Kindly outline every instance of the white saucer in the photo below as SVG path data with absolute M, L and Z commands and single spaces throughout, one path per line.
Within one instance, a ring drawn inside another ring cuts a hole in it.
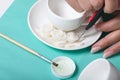
M 47 0 L 38 0 L 31 8 L 28 14 L 28 24 L 30 29 L 35 36 L 41 41 L 49 46 L 50 46 L 57 49 L 64 50 L 76 50 L 85 48 L 91 45 L 98 40 L 98 39 L 101 35 L 102 32 L 98 31 L 97 31 L 93 28 L 91 28 L 91 29 L 87 31 L 88 32 L 84 34 L 86 35 L 90 35 L 84 39 L 86 40 L 84 40 L 79 44 L 80 46 L 79 47 L 71 48 L 64 48 L 52 45 L 50 42 L 42 38 L 38 32 L 35 30 L 40 29 L 38 28 L 44 24 L 49 23 L 47 24 L 51 24 L 47 17 Z

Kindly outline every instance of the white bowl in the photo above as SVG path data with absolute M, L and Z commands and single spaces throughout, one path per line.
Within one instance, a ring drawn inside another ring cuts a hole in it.
M 79 80 L 120 80 L 120 72 L 115 68 L 116 67 L 112 65 L 108 60 L 100 58 L 101 59 L 98 59 L 90 63 L 81 73 L 78 79 Z
M 65 79 L 71 77 L 74 73 L 76 68 L 75 64 L 72 59 L 69 58 L 64 56 L 60 56 L 56 58 L 52 61 L 58 64 L 58 66 L 57 67 L 53 65 L 51 65 L 51 69 L 54 75 L 59 78 Z
M 70 31 L 78 28 L 78 26 L 79 28 L 81 24 L 85 19 L 86 15 L 84 13 L 86 12 L 83 12 L 79 13 L 74 10 L 65 0 L 48 0 L 48 17 L 51 22 L 52 24 L 53 22 L 53 25 L 59 29 L 66 31 Z

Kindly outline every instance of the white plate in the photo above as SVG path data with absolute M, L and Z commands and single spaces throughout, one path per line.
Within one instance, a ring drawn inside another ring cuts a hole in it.
M 50 24 L 50 22 L 47 17 L 47 0 L 38 0 L 31 8 L 28 14 L 28 24 L 30 29 L 35 36 L 41 41 L 49 46 L 50 46 L 57 49 L 64 50 L 76 50 L 85 48 L 91 45 L 98 40 L 98 39 L 101 35 L 102 32 L 98 31 L 97 31 L 93 28 L 91 28 L 91 29 L 87 31 L 88 32 L 84 34 L 87 35 L 89 35 L 84 39 L 86 40 L 83 40 L 79 45 L 81 46 L 78 47 L 66 48 L 55 46 L 48 41 L 41 37 L 40 34 L 35 30 L 39 29 L 39 27 L 43 26 L 41 25 L 48 23 L 46 24 Z

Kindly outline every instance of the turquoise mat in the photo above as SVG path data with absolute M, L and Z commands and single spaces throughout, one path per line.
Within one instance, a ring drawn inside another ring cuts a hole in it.
M 5 34 L 16 40 L 21 43 L 26 45 L 38 52 L 51 59 L 53 59 L 58 56 L 65 56 L 69 57 L 75 61 L 77 68 L 75 74 L 70 78 L 66 80 L 77 80 L 82 70 L 92 61 L 98 58 L 101 58 L 103 54 L 102 55 L 103 51 L 101 51 L 96 54 L 91 54 L 90 51 L 90 47 L 81 50 L 71 51 L 63 51 L 52 48 L 46 45 L 41 42 L 33 35 L 28 26 L 27 19 L 27 15 L 30 8 L 37 0 L 15 0 L 11 7 L 9 8 L 2 18 L 0 18 L 0 32 Z M 18 47 L 7 41 L 2 38 L 0 38 L 0 80 L 60 80 L 53 75 L 50 68 L 50 65 L 44 61 L 33 55 Z M 119 54 L 107 59 L 111 62 L 116 66 L 119 71 L 120 69 L 120 56 Z

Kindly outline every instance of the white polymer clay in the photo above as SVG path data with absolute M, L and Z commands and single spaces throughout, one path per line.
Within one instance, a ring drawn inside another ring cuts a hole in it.
M 82 32 L 80 31 L 83 31 L 79 28 L 76 30 L 71 31 L 67 32 L 63 31 L 59 29 L 58 29 L 51 24 L 44 24 L 43 26 L 38 28 L 37 31 L 40 35 L 41 37 L 47 40 L 48 40 L 48 43 L 49 41 L 52 45 L 63 48 L 78 47 L 81 41 L 85 39 L 84 35 L 82 38 L 79 38 L 79 37 Z

